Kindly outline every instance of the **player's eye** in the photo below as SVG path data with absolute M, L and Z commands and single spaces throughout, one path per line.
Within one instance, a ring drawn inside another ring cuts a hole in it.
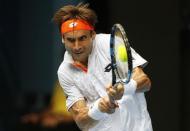
M 79 37 L 79 41 L 83 41 L 87 40 L 87 36 L 86 35 L 82 35 L 84 36 Z
M 76 39 L 72 38 L 67 38 L 67 42 L 68 41 L 72 43 L 74 43 Z

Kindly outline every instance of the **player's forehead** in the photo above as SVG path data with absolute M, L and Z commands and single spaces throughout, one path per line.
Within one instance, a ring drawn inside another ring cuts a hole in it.
M 84 36 L 89 36 L 90 35 L 90 31 L 88 30 L 75 30 L 77 31 L 68 32 L 64 34 L 64 38 L 78 38 Z

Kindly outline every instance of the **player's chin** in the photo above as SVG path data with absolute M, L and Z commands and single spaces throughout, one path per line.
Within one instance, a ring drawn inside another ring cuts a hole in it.
M 79 54 L 74 54 L 73 56 L 74 60 L 79 61 L 84 61 L 85 59 L 85 57 L 83 53 Z

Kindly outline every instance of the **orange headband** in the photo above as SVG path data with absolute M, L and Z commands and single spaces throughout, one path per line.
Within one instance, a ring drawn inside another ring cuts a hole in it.
M 63 23 L 62 22 L 61 28 L 61 32 L 62 34 L 73 31 L 78 30 L 94 30 L 94 27 L 87 22 L 87 21 L 80 19 L 70 19 L 72 20 L 68 20 Z

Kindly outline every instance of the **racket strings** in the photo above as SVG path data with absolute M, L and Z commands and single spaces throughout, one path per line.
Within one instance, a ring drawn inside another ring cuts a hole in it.
M 128 60 L 128 57 L 130 60 L 130 58 L 128 51 L 129 51 L 128 46 L 129 45 L 128 40 L 126 36 L 125 31 L 121 28 L 117 27 L 115 30 L 114 39 L 114 43 L 113 47 L 114 49 L 113 53 L 114 57 L 113 58 L 115 59 L 114 62 L 116 66 L 117 67 L 111 68 L 114 69 L 114 72 L 116 76 L 116 82 L 120 82 L 125 83 L 129 81 L 130 79 L 130 74 L 131 76 L 130 69 L 129 70 L 131 63 L 127 63 L 131 61 Z M 117 48 L 121 47 L 125 48 L 125 52 L 123 52 L 124 53 L 128 56 L 125 57 L 127 57 L 126 61 L 124 61 L 120 60 L 119 55 L 116 54 L 122 54 L 122 52 L 120 52 L 118 51 L 122 51 Z

